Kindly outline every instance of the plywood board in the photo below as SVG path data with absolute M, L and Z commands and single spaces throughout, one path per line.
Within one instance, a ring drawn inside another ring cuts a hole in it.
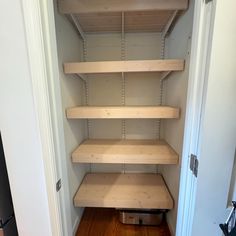
M 124 26 L 124 28 L 125 32 L 162 32 L 164 29 L 169 20 L 173 14 L 173 11 L 142 11 L 140 12 L 131 12 L 125 13 Z
M 90 13 L 88 14 L 77 14 L 75 15 L 80 23 L 85 33 L 102 32 L 121 32 L 121 14 L 119 13 Z
M 178 164 L 178 154 L 163 140 L 121 140 L 115 139 L 111 140 L 105 139 L 89 139 L 91 140 L 86 140 L 82 143 L 79 146 L 72 154 L 72 161 L 75 163 L 108 163 L 141 164 Z
M 183 10 L 187 9 L 188 5 L 188 0 L 150 0 L 118 0 L 120 1 L 114 0 L 85 0 L 59 0 L 59 11 L 64 14 L 88 13 L 109 12 L 122 12 L 139 11 L 162 10 Z
M 67 114 L 67 118 L 70 119 L 120 119 L 125 118 L 123 119 L 152 118 L 160 118 L 164 119 L 179 118 L 179 114 L 180 112 L 179 108 L 164 106 L 114 106 L 110 107 L 98 106 L 77 106 L 79 107 L 68 108 L 66 112 Z
M 110 73 L 133 72 L 150 72 L 173 71 L 183 71 L 184 69 L 184 60 L 138 60 L 136 61 L 108 61 L 90 62 L 64 63 L 64 72 L 67 74 L 79 74 L 106 73 Z
M 74 205 L 78 207 L 99 207 L 122 208 L 150 209 L 173 209 L 173 201 L 171 196 L 167 188 L 161 175 L 155 174 L 126 174 L 96 173 L 86 174 L 74 198 Z
M 124 31 L 128 33 L 131 32 L 162 32 L 168 23 L 172 16 L 175 11 L 144 11 L 126 12 L 124 15 Z M 108 32 L 122 32 L 122 14 L 119 12 L 106 12 L 104 13 L 73 14 L 75 18 L 76 17 L 82 28 L 85 33 Z

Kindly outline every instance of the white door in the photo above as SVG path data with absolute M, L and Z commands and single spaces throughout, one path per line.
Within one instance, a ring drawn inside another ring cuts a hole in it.
M 192 231 L 191 236 L 214 236 L 223 235 L 219 227 L 219 223 L 223 223 L 225 219 L 225 212 L 227 208 L 229 199 L 229 191 L 233 165 L 235 156 L 236 140 L 236 13 L 235 15 L 236 4 L 236 0 L 218 1 L 213 0 L 215 5 L 214 19 L 214 24 L 212 33 L 211 50 L 209 54 L 209 67 L 206 71 L 205 89 L 202 107 L 202 113 L 198 149 L 199 169 L 196 184 L 196 188 L 195 205 L 193 219 Z

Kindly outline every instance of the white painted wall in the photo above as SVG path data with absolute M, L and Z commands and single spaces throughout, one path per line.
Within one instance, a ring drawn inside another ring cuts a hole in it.
M 236 85 L 236 70 L 235 61 L 236 49 L 235 45 L 236 39 L 236 29 L 235 25 L 236 19 L 235 11 L 236 3 L 234 0 L 216 1 L 215 23 L 214 24 L 211 55 L 208 78 L 208 83 L 206 87 L 205 109 L 202 121 L 199 160 L 200 158 L 199 172 L 197 182 L 197 192 L 194 218 L 192 236 L 200 235 L 204 236 L 211 235 L 220 236 L 222 233 L 219 228 L 218 224 L 223 223 L 226 219 L 225 213 L 228 201 L 228 197 L 231 175 L 235 156 L 236 144 L 236 95 L 235 91 Z
M 64 74 L 63 69 L 63 63 L 70 61 L 80 61 L 82 60 L 81 56 L 83 55 L 82 50 L 82 42 L 78 34 L 72 25 L 64 15 L 60 15 L 57 10 L 57 1 L 55 1 L 55 18 L 57 42 L 58 55 L 59 71 L 59 79 L 58 83 L 61 88 L 61 93 L 63 117 L 64 136 L 64 140 L 66 153 L 66 162 L 65 160 L 66 169 L 63 171 L 67 171 L 68 175 L 68 180 L 63 184 L 68 184 L 69 190 L 69 204 L 70 210 L 67 212 L 71 214 L 66 217 L 71 217 L 72 227 L 73 231 L 75 232 L 83 212 L 83 208 L 75 208 L 73 205 L 73 198 L 85 174 L 87 169 L 87 165 L 80 164 L 78 165 L 71 163 L 71 154 L 74 149 L 86 138 L 87 133 L 85 123 L 85 121 L 81 120 L 67 120 L 65 113 L 66 108 L 81 105 L 84 103 L 84 85 L 82 81 L 78 78 L 74 76 L 69 76 Z
M 26 40 L 21 5 L 21 1 L 17 0 L 9 1 L 4 0 L 0 2 L 0 8 L 3 9 L 0 18 L 0 27 L 1 31 L 0 44 L 1 57 L 0 58 L 1 67 L 0 88 L 0 105 L 1 109 L 0 120 L 0 128 L 2 135 L 11 189 L 16 217 L 19 235 L 26 236 L 47 236 L 52 235 L 50 222 L 45 179 L 42 154 L 42 147 L 40 142 L 39 131 L 32 94 L 32 88 L 26 44 Z
M 174 233 L 176 229 L 177 213 L 178 205 L 179 185 L 179 181 L 181 168 L 181 164 L 183 141 L 185 118 L 186 104 L 189 69 L 190 52 L 191 42 L 192 27 L 193 21 L 194 1 L 190 1 L 189 10 L 181 16 L 172 32 L 166 41 L 166 47 L 165 58 L 178 58 L 185 59 L 185 71 L 178 73 L 172 73 L 169 77 L 164 83 L 164 104 L 172 106 L 180 107 L 181 111 L 180 119 L 176 120 L 166 120 L 162 122 L 162 135 L 166 141 L 170 144 L 179 155 L 179 165 L 175 165 L 161 166 L 160 171 L 163 175 L 169 189 L 175 202 L 174 209 L 170 211 L 167 215 L 167 219 L 170 229 Z

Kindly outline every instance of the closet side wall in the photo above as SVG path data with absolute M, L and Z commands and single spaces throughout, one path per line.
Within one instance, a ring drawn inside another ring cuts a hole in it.
M 87 61 L 96 61 L 121 60 L 123 55 L 123 59 L 132 60 L 159 59 L 161 48 L 161 38 L 159 33 L 126 33 L 123 48 L 121 42 L 121 34 L 117 33 L 109 34 L 87 34 Z M 125 88 L 123 91 L 125 95 L 125 105 L 158 105 L 160 97 L 159 94 L 159 87 L 160 77 L 159 73 L 124 73 L 125 79 Z M 122 102 L 122 76 L 120 72 L 116 74 L 101 74 L 89 75 L 89 105 L 124 105 Z M 127 119 L 125 122 L 125 135 L 127 139 L 156 139 L 158 130 L 156 119 Z M 112 120 L 107 119 L 105 120 L 91 120 L 90 125 L 90 138 L 122 138 L 122 119 Z M 127 172 L 156 172 L 156 165 L 126 165 L 118 164 L 114 165 L 104 164 L 92 164 L 92 172 L 121 172 L 125 170 Z
M 65 75 L 63 71 L 63 63 L 66 61 L 82 61 L 82 42 L 79 36 L 76 31 L 66 17 L 61 15 L 55 10 L 56 33 L 57 35 L 58 57 L 59 65 L 60 80 L 62 99 L 62 110 L 65 111 L 66 108 L 84 104 L 84 82 L 80 79 L 74 75 Z M 65 145 L 67 162 L 68 178 L 70 197 L 70 205 L 71 219 L 73 230 L 76 230 L 79 221 L 82 215 L 83 210 L 80 208 L 75 208 L 73 204 L 73 198 L 86 172 L 87 166 L 82 164 L 78 165 L 72 164 L 71 159 L 71 154 L 73 150 L 77 147 L 80 142 L 84 140 L 87 134 L 85 123 L 85 121 L 81 120 L 67 120 L 65 113 L 64 112 L 63 120 L 64 129 Z
M 180 107 L 181 111 L 181 115 L 179 120 L 167 120 L 163 121 L 162 131 L 164 139 L 176 150 L 179 155 L 179 165 L 160 166 L 160 170 L 174 199 L 175 203 L 174 209 L 170 211 L 167 215 L 167 219 L 170 229 L 174 234 L 176 226 L 177 218 L 178 199 L 179 191 L 179 180 L 181 168 L 181 161 L 184 129 L 185 117 L 187 90 L 189 71 L 190 50 L 193 18 L 194 8 L 194 1 L 190 1 L 189 9 L 179 20 L 176 25 L 174 29 L 166 41 L 166 47 L 165 58 L 181 58 L 185 59 L 185 71 L 178 73 L 172 73 L 168 79 L 164 83 L 164 105 L 170 105 Z

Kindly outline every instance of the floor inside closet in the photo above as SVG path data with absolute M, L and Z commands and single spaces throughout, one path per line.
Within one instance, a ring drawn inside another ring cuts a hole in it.
M 167 223 L 164 219 L 160 226 L 148 226 L 130 225 L 126 225 L 119 222 L 118 211 L 112 208 L 86 208 L 77 231 L 76 236 L 102 236 L 100 235 L 107 236 L 171 236 Z

